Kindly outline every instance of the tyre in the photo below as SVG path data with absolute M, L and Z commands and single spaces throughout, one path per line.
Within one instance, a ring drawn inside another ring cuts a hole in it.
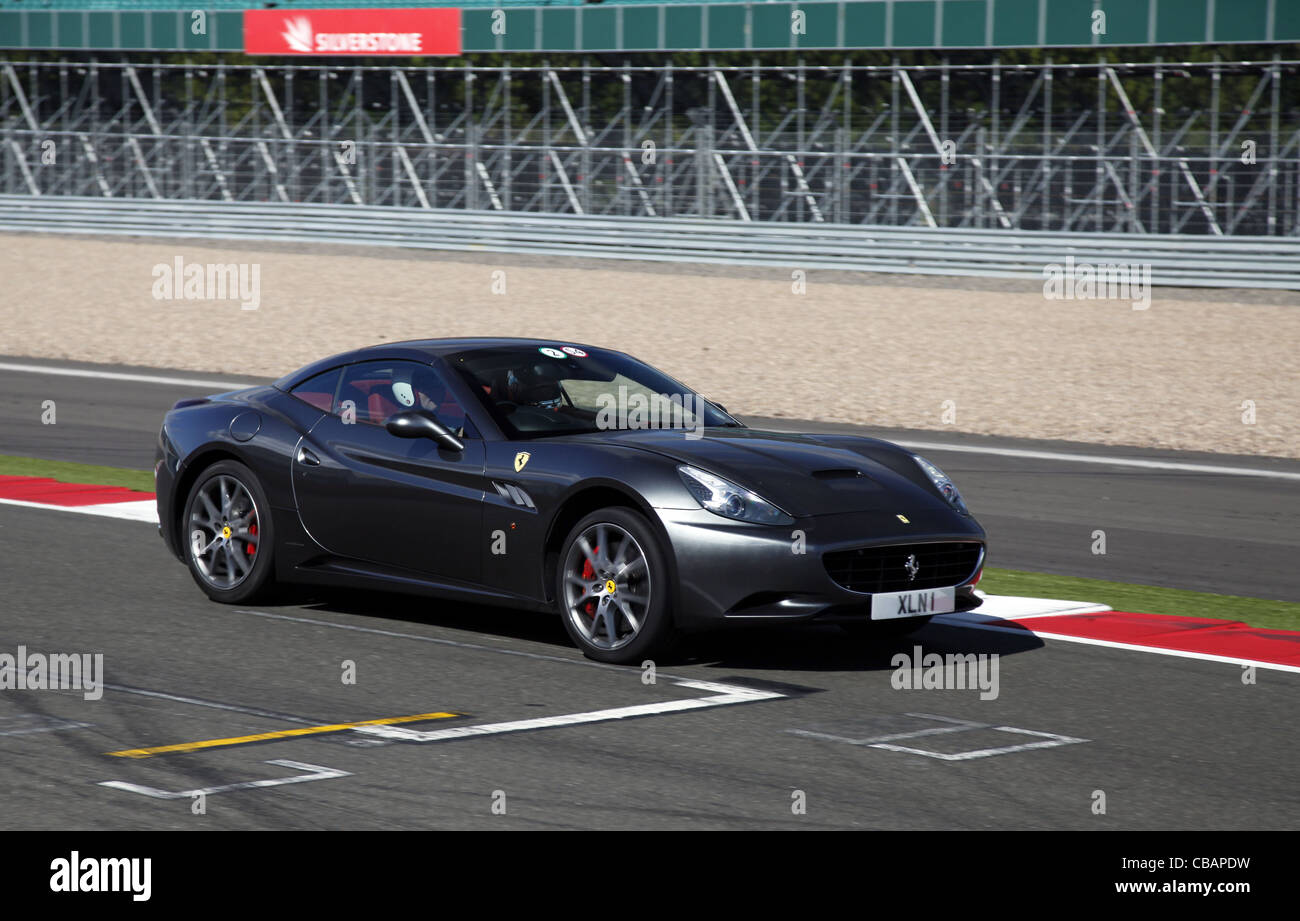
M 909 635 L 919 630 L 931 621 L 931 616 L 923 616 L 881 621 L 870 621 L 842 624 L 842 629 L 856 640 L 885 642 Z
M 199 587 L 213 600 L 225 603 L 245 603 L 268 594 L 273 578 L 274 529 L 269 504 L 256 476 L 242 463 L 227 460 L 215 464 L 201 472 L 190 489 L 181 522 L 182 541 L 189 570 Z
M 563 544 L 557 576 L 556 598 L 564 625 L 573 641 L 585 655 L 598 661 L 622 664 L 637 664 L 667 650 L 676 634 L 670 603 L 670 577 L 665 554 L 656 534 L 642 516 L 630 510 L 616 507 L 590 513 L 575 525 Z

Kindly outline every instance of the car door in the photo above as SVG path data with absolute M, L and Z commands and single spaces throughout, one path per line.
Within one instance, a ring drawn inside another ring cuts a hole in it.
M 390 360 L 359 363 L 344 368 L 330 413 L 322 417 L 299 442 L 292 461 L 295 498 L 302 524 L 317 543 L 341 556 L 402 568 L 448 580 L 477 584 L 481 577 L 484 444 L 433 368 L 416 362 Z M 389 433 L 382 424 L 391 413 L 410 408 L 430 409 L 452 430 L 464 430 L 464 452 L 449 451 L 426 438 L 400 438 Z

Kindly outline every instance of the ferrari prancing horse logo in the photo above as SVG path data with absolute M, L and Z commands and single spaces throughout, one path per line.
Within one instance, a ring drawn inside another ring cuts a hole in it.
M 905 524 L 910 524 L 910 520 L 902 514 L 897 514 L 896 517 L 899 521 Z
M 516 472 L 521 471 L 528 462 L 531 456 L 529 452 L 520 452 L 515 455 L 514 462 L 514 468 Z

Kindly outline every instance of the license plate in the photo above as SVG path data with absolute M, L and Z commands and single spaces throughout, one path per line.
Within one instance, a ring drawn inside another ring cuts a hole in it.
M 880 594 L 872 595 L 871 619 L 878 620 L 914 617 L 953 612 L 955 608 L 955 588 L 948 587 L 916 591 Z

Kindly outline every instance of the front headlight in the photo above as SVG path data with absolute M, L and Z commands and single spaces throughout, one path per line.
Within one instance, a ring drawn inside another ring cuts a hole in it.
M 919 455 L 913 455 L 914 459 L 953 509 L 963 515 L 970 514 L 958 490 L 949 477 L 938 467 Z
M 705 509 L 727 518 L 763 524 L 792 524 L 794 519 L 766 500 L 752 492 L 706 471 L 687 465 L 681 465 L 676 469 L 686 487 Z

